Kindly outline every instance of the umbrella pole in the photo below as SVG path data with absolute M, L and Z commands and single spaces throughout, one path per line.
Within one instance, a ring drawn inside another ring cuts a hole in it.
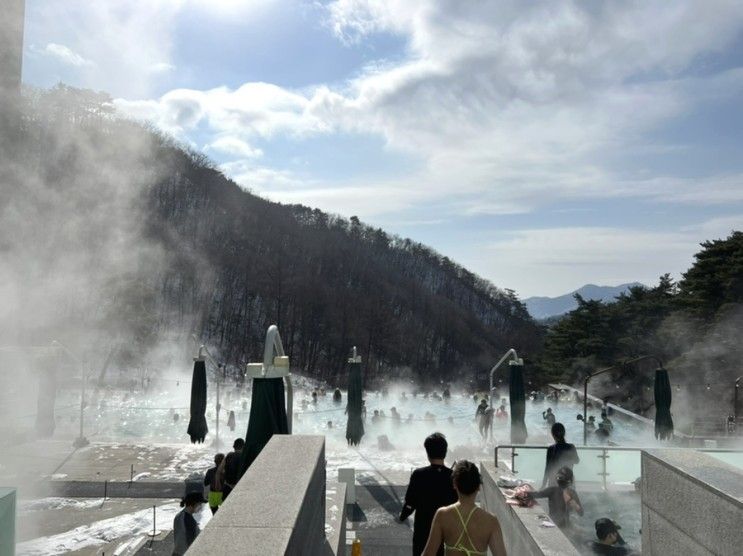
M 80 440 L 84 438 L 84 405 L 86 386 L 86 382 L 85 371 L 81 366 L 81 390 L 80 413 L 80 424 L 79 438 Z
M 220 374 L 221 366 L 220 364 L 217 372 L 216 389 L 216 431 L 215 446 L 218 450 L 219 446 L 219 434 L 220 412 L 221 408 L 220 401 Z
M 288 433 L 292 435 L 293 423 L 293 386 L 291 380 L 291 374 L 287 374 L 284 378 L 286 389 L 286 401 Z

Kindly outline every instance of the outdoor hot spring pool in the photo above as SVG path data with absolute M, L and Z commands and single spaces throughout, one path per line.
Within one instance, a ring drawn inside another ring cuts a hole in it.
M 459 458 L 492 459 L 494 442 L 483 442 L 474 424 L 476 405 L 472 395 L 453 391 L 450 400 L 441 400 L 395 389 L 386 395 L 376 392 L 365 392 L 367 412 L 366 433 L 359 448 L 349 447 L 345 439 L 345 390 L 341 403 L 333 403 L 331 390 L 312 403 L 310 386 L 299 381 L 294 397 L 294 434 L 325 434 L 328 468 L 351 466 L 360 469 L 378 469 L 406 471 L 425 462 L 422 441 L 433 431 L 445 433 L 450 445 L 450 461 Z M 190 380 L 163 379 L 148 392 L 105 389 L 87 391 L 84 434 L 90 441 L 141 444 L 190 444 L 186 431 L 189 419 Z M 566 425 L 568 441 L 581 443 L 582 427 L 576 416 L 583 408 L 573 403 L 527 402 L 526 420 L 529 436 L 527 444 L 550 444 L 549 429 L 541 414 L 548 407 L 552 407 L 559 421 Z M 247 387 L 223 386 L 221 392 L 220 435 L 223 449 L 228 448 L 234 438 L 245 435 L 250 409 L 250 392 Z M 55 405 L 56 438 L 75 438 L 79 429 L 79 391 L 60 390 Z M 614 415 L 615 428 L 611 441 L 623 445 L 642 445 L 651 441 L 652 436 L 642 423 L 627 422 Z M 211 446 L 216 430 L 216 390 L 210 385 L 207 419 L 210 430 L 203 448 Z M 494 421 L 494 437 L 499 444 L 510 444 L 510 421 Z M 20 428 L 32 431 L 35 416 L 30 413 L 21 417 Z M 385 434 L 394 449 L 380 450 L 377 438 Z M 229 411 L 235 411 L 236 426 L 234 432 L 227 427 Z M 385 416 L 372 423 L 374 409 L 384 412 Z M 390 417 L 394 406 L 403 422 L 396 422 Z

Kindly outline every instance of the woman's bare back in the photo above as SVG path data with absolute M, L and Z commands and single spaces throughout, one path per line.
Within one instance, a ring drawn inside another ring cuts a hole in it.
M 505 556 L 506 552 L 499 523 L 496 517 L 477 507 L 463 507 L 458 503 L 453 505 L 438 509 L 432 529 L 432 535 L 437 521 L 442 541 L 448 546 L 447 555 L 475 556 L 475 554 L 486 554 L 489 547 L 494 556 Z M 461 547 L 467 549 L 470 553 L 457 549 Z M 464 522 L 467 526 L 465 531 L 463 527 Z

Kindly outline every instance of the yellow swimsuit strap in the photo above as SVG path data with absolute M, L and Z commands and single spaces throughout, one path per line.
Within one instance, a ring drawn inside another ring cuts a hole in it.
M 445 550 L 455 550 L 463 552 L 469 556 L 487 556 L 486 552 L 479 551 L 474 548 L 474 544 L 467 530 L 467 526 L 473 514 L 477 507 L 473 507 L 466 520 L 464 520 L 459 510 L 459 506 L 455 506 L 455 510 L 463 528 L 457 541 L 454 546 L 450 546 L 445 543 Z M 467 548 L 463 545 L 463 541 L 466 534 L 467 540 L 472 548 L 471 549 Z

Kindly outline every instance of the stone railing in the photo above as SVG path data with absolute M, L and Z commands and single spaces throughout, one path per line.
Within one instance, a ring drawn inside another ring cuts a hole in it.
M 740 555 L 743 550 L 743 471 L 704 453 L 692 450 L 646 450 L 642 455 L 642 546 L 644 555 L 690 554 L 699 555 Z
M 189 556 L 215 556 L 241 554 L 271 555 L 300 554 L 311 556 L 336 554 L 340 547 L 344 547 L 343 528 L 338 526 L 328 528 L 329 537 L 335 546 L 331 547 L 326 535 L 326 493 L 325 440 L 323 436 L 274 435 L 212 519 L 204 529 L 188 551 Z

